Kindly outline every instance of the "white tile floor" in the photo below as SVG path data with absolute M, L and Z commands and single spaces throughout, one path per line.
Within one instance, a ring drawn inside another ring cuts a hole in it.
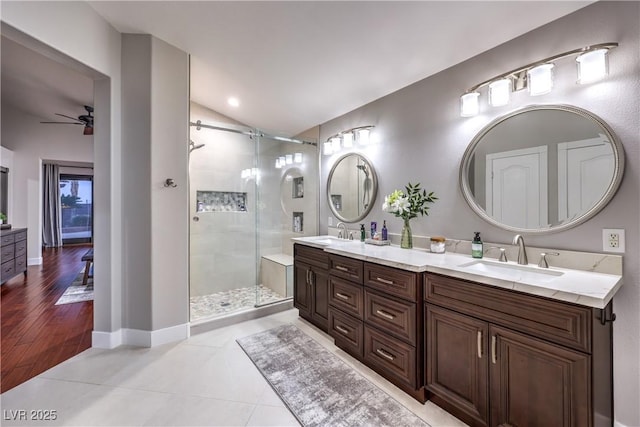
M 0 425 L 139 426 L 181 426 L 204 425 L 245 426 L 297 426 L 298 423 L 235 341 L 235 339 L 291 322 L 342 359 L 433 427 L 453 427 L 466 425 L 429 402 L 422 405 L 335 346 L 329 336 L 299 318 L 295 309 L 197 335 L 184 341 L 151 348 L 122 347 L 112 350 L 90 349 L 0 396 L 2 411 Z M 40 421 L 33 419 L 32 415 L 44 415 L 48 411 L 55 411 L 56 421 Z M 17 420 L 24 413 L 26 420 Z

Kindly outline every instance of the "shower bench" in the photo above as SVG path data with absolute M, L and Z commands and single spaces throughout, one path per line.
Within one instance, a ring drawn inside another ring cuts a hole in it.
M 261 261 L 260 278 L 262 285 L 269 288 L 280 295 L 285 297 L 292 295 L 293 289 L 293 258 L 291 255 L 280 253 L 282 254 L 263 255 Z

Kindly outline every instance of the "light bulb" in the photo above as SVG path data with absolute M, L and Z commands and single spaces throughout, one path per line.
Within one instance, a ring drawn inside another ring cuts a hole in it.
M 467 93 L 461 96 L 460 101 L 460 115 L 463 117 L 469 117 L 477 115 L 479 111 L 479 92 L 470 92 L 472 93 Z
M 294 153 L 294 163 L 302 163 L 302 153 L 298 152 Z
M 552 64 L 545 64 L 532 68 L 527 73 L 529 90 L 530 96 L 535 96 L 545 94 L 551 91 L 553 84 L 552 72 L 554 65 Z
M 326 141 L 323 145 L 323 153 L 326 155 L 331 155 L 333 152 L 332 144 L 330 141 Z
M 359 129 L 358 132 L 358 140 L 361 145 L 366 145 L 369 143 L 370 135 L 370 129 L 366 128 L 364 129 Z
M 334 152 L 338 152 L 340 150 L 341 146 L 340 141 L 340 137 L 335 137 L 331 138 L 332 147 L 332 151 Z
M 353 138 L 354 136 L 352 132 L 347 132 L 342 135 L 343 145 L 345 148 L 349 148 L 353 146 Z
M 607 75 L 608 71 L 607 57 L 608 49 L 596 49 L 598 50 L 589 51 L 582 54 L 576 58 L 578 70 L 578 83 L 583 84 L 592 82 L 600 79 Z
M 505 78 L 492 82 L 489 86 L 489 103 L 494 107 L 502 106 L 508 104 L 510 96 L 511 84 L 511 78 Z
M 280 159 L 278 158 L 276 158 L 275 163 L 275 168 L 277 169 L 281 169 L 282 165 L 281 166 Z
M 293 155 L 291 154 L 286 154 L 285 159 L 287 165 L 292 164 L 293 162 Z

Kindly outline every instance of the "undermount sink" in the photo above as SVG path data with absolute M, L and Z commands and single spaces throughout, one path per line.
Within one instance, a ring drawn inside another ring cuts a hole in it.
M 305 239 L 319 245 L 329 245 L 333 243 L 339 242 L 345 240 L 334 236 L 326 235 L 322 235 L 318 236 L 306 237 Z
M 564 272 L 533 267 L 523 265 L 503 263 L 484 260 L 476 260 L 468 263 L 457 265 L 467 271 L 500 279 L 515 281 L 523 281 L 541 283 L 549 282 L 563 275 Z

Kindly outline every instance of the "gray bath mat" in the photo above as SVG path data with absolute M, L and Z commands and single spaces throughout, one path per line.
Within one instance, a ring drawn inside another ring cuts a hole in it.
M 279 327 L 236 340 L 301 424 L 307 426 L 415 426 L 429 427 L 426 423 L 323 347 L 291 324 Z

